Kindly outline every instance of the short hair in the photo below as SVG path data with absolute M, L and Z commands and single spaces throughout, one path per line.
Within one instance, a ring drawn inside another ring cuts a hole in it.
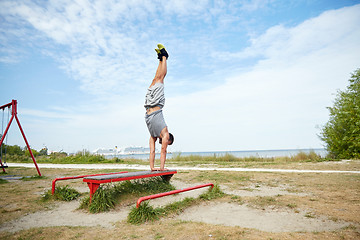
M 169 133 L 169 139 L 171 143 L 168 145 L 172 145 L 174 141 L 174 137 L 173 134 Z
M 174 141 L 174 137 L 173 134 L 169 133 L 169 138 L 170 144 L 167 145 L 172 145 Z M 162 144 L 162 138 L 159 138 L 159 143 Z

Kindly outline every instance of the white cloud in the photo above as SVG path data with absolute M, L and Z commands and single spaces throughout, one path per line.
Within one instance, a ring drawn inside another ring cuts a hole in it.
M 170 54 L 168 75 L 166 79 L 167 101 L 164 111 L 166 121 L 177 140 L 171 150 L 226 150 L 318 147 L 320 143 L 316 135 L 315 125 L 324 123 L 327 119 L 327 111 L 325 107 L 331 105 L 332 93 L 346 85 L 349 74 L 359 66 L 359 5 L 326 12 L 293 27 L 280 24 L 272 27 L 262 34 L 251 38 L 249 47 L 234 53 L 213 50 L 219 42 L 217 29 L 226 27 L 239 20 L 239 12 L 232 6 L 239 6 L 237 2 L 201 1 L 194 5 L 190 1 L 108 1 L 50 1 L 43 6 L 26 1 L 2 1 L 0 5 L 7 9 L 0 12 L 10 25 L 20 26 L 21 30 L 7 28 L 12 35 L 20 39 L 25 38 L 34 46 L 39 38 L 44 52 L 60 62 L 64 70 L 80 82 L 84 91 L 96 95 L 96 99 L 86 105 L 48 111 L 24 111 L 26 121 L 31 125 L 27 127 L 39 147 L 45 144 L 71 151 L 80 149 L 83 144 L 90 149 L 112 145 L 147 145 L 148 133 L 143 119 L 144 111 L 142 106 L 146 88 L 154 75 L 156 67 L 155 54 L 152 50 L 160 37 L 169 43 Z M 261 1 L 242 1 L 243 10 L 251 11 L 265 7 Z M 199 33 L 186 28 L 188 23 L 196 25 L 197 21 L 208 23 L 209 31 L 202 32 L 201 25 L 197 25 Z M 243 62 L 260 59 L 250 69 L 244 69 Z M 202 75 L 209 82 L 203 83 L 193 75 Z M 197 72 L 198 68 L 209 69 L 208 75 Z M 180 86 L 191 94 L 185 95 L 176 88 Z M 164 33 L 162 26 L 170 31 Z M 186 67 L 195 63 L 196 67 Z M 37 31 L 29 30 L 30 26 Z M 181 58 L 180 53 L 187 58 Z
M 359 66 L 360 47 L 358 43 L 360 36 L 360 28 L 358 24 L 360 20 L 360 5 L 326 12 L 318 17 L 309 20 L 294 27 L 274 26 L 262 35 L 252 40 L 252 45 L 237 55 L 243 55 L 244 51 L 247 56 L 261 54 L 265 57 L 250 70 L 244 73 L 238 74 L 226 79 L 225 84 L 210 90 L 202 91 L 185 96 L 170 98 L 166 110 L 169 116 L 168 124 L 179 134 L 178 141 L 185 149 L 221 150 L 248 149 L 258 148 L 263 149 L 321 147 L 320 142 L 316 135 L 318 131 L 315 126 L 323 124 L 327 121 L 327 113 L 326 107 L 331 105 L 332 95 L 337 89 L 346 87 L 349 74 Z

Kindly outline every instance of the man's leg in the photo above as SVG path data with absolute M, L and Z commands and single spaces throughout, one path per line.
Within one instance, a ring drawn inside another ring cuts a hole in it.
M 164 79 L 167 73 L 167 61 L 165 56 L 162 56 L 162 61 L 159 61 L 159 64 L 154 78 L 153 83 L 158 82 L 164 82 Z
M 158 54 L 159 64 L 153 81 L 153 85 L 156 82 L 162 82 L 162 84 L 167 73 L 167 62 L 166 62 L 169 55 L 168 54 L 165 48 L 162 44 L 158 44 L 158 49 L 155 49 L 155 50 Z

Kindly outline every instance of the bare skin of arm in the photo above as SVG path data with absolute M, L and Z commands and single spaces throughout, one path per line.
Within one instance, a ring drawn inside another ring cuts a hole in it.
M 160 135 L 160 136 L 162 139 L 162 143 L 160 157 L 160 168 L 156 168 L 154 167 L 155 157 L 155 144 L 157 140 L 158 139 L 154 137 L 150 137 L 149 143 L 150 147 L 150 155 L 149 159 L 151 171 L 160 171 L 169 170 L 165 168 L 166 157 L 167 153 L 167 148 L 169 144 L 169 133 L 167 127 L 165 127 L 162 131 Z
M 149 143 L 150 149 L 150 154 L 149 159 L 151 171 L 155 171 L 158 170 L 154 168 L 155 156 L 155 143 L 157 140 L 158 139 L 154 137 L 150 137 Z
M 161 153 L 160 158 L 160 170 L 168 170 L 166 169 L 165 168 L 165 164 L 167 152 L 167 148 L 169 143 L 169 133 L 167 127 L 165 127 L 162 131 L 160 135 L 161 135 L 162 139 Z

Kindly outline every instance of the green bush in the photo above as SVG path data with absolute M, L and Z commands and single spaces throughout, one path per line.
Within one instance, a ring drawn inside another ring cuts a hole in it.
M 148 202 L 145 202 L 138 207 L 140 208 L 133 207 L 131 211 L 128 216 L 127 221 L 132 224 L 139 224 L 150 221 L 158 220 L 159 218 L 159 214 L 160 214 L 159 210 L 155 209 L 151 206 L 150 206 Z
M 80 195 L 80 193 L 76 190 L 72 188 L 71 188 L 67 185 L 63 187 L 59 186 L 55 188 L 55 191 L 53 196 L 50 189 L 43 195 L 43 201 L 46 201 L 51 199 L 58 200 L 67 201 L 71 201 L 77 199 Z
M 326 148 L 332 158 L 344 158 L 342 159 L 360 158 L 360 69 L 357 69 L 352 75 L 349 81 L 349 85 L 345 91 L 338 91 L 333 107 L 328 107 L 330 114 L 330 119 L 321 130 L 320 137 L 326 144 Z
M 225 194 L 225 193 L 221 191 L 219 186 L 216 183 L 213 188 L 208 189 L 208 191 L 207 192 L 202 194 L 199 198 L 205 200 L 210 200 L 223 197 Z
M 115 207 L 116 199 L 116 193 L 111 185 L 101 185 L 95 193 L 92 198 L 92 202 L 89 206 L 89 211 L 92 213 L 96 213 L 100 212 L 109 211 L 110 208 L 114 208 Z

